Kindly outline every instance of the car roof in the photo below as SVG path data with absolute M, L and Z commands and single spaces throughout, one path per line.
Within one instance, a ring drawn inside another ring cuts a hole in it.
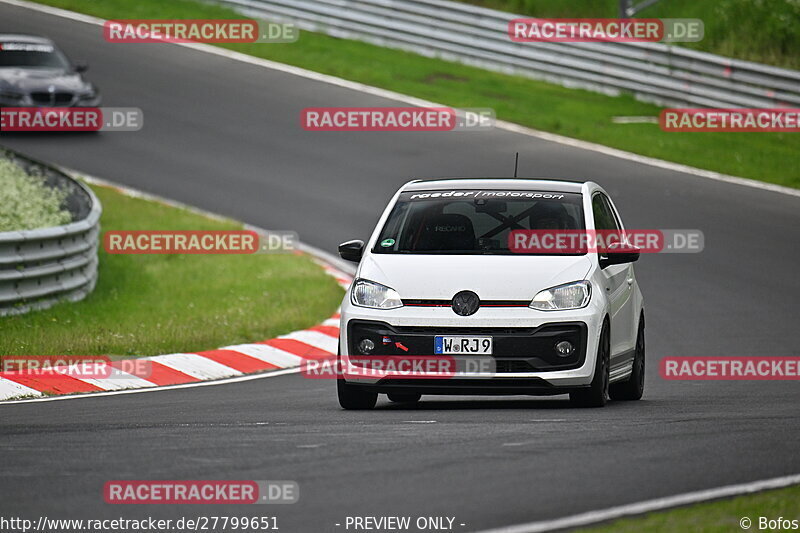
M 558 180 L 542 178 L 446 178 L 442 179 L 418 180 L 411 181 L 403 187 L 403 191 L 466 189 L 509 190 L 530 190 L 569 193 L 581 193 L 584 182 L 578 181 Z
M 34 35 L 24 34 L 0 33 L 0 42 L 17 42 L 21 43 L 44 44 L 53 44 L 53 40 L 43 37 Z

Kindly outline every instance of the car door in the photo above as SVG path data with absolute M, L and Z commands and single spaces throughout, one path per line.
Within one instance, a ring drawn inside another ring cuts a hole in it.
M 630 352 L 634 351 L 636 339 L 638 317 L 633 296 L 634 293 L 633 286 L 635 280 L 634 267 L 633 263 L 628 263 L 620 266 L 625 267 L 626 274 L 627 296 L 625 303 L 623 307 L 624 313 L 624 319 L 620 326 L 624 326 L 624 340 L 622 344 L 624 350 Z M 616 224 L 620 231 L 624 232 L 625 229 L 618 211 L 613 203 L 608 197 L 604 197 L 604 201 L 608 202 L 610 210 L 614 216 Z
M 606 294 L 609 300 L 609 314 L 611 318 L 611 368 L 624 363 L 632 347 L 631 335 L 633 307 L 633 277 L 632 264 L 609 265 L 601 270 L 601 277 L 605 286 L 601 288 Z M 621 231 L 622 226 L 610 201 L 605 194 L 598 192 L 591 198 L 596 230 Z M 603 253 L 599 251 L 601 258 Z

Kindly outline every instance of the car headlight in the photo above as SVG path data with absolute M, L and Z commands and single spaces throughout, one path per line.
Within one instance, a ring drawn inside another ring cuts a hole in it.
M 90 89 L 89 92 L 80 95 L 80 100 L 84 101 L 93 100 L 97 98 L 98 94 L 96 90 L 94 89 Z
M 25 95 L 10 91 L 0 91 L 0 100 L 16 103 L 22 101 Z
M 385 286 L 368 280 L 357 280 L 353 285 L 351 293 L 351 300 L 353 304 L 358 306 L 377 309 L 392 309 L 402 307 L 403 305 L 399 295 L 394 289 Z
M 575 309 L 584 307 L 589 303 L 591 292 L 591 284 L 587 281 L 578 281 L 546 289 L 538 293 L 528 306 L 532 308 L 545 311 Z

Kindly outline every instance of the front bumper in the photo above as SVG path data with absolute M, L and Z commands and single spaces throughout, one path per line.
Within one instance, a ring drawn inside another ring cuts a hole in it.
M 384 322 L 368 321 L 353 319 L 347 323 L 348 354 L 379 356 L 434 356 L 434 337 L 440 335 L 463 336 L 490 336 L 493 340 L 493 369 L 498 374 L 540 372 L 577 369 L 585 362 L 587 332 L 586 324 L 582 322 L 549 323 L 536 327 L 517 327 L 509 328 L 487 327 L 431 327 L 393 326 Z M 574 347 L 573 352 L 565 356 L 559 355 L 555 349 L 555 344 L 561 341 L 569 341 Z M 363 339 L 370 339 L 375 347 L 370 353 L 360 354 L 358 346 Z
M 407 307 L 391 310 L 374 310 L 354 306 L 346 297 L 341 312 L 340 345 L 343 367 L 348 368 L 344 376 L 345 381 L 379 392 L 416 392 L 432 394 L 560 394 L 590 385 L 594 372 L 595 356 L 604 311 L 595 303 L 578 310 L 547 312 L 522 307 L 496 308 L 482 308 L 470 317 L 457 316 L 449 307 Z M 493 337 L 493 356 L 496 366 L 492 373 L 471 373 L 467 376 L 416 375 L 411 379 L 397 376 L 381 377 L 353 371 L 349 356 L 364 357 L 357 348 L 361 338 L 370 337 L 376 346 L 371 355 L 376 357 L 412 355 L 433 356 L 433 338 L 437 335 L 489 335 Z M 559 358 L 553 347 L 558 340 L 568 340 L 577 348 L 569 358 Z M 397 350 L 397 341 L 406 349 Z
M 70 93 L 64 93 L 65 95 L 58 98 L 54 96 L 51 98 L 39 97 L 35 98 L 29 94 L 22 94 L 22 99 L 4 99 L 0 97 L 0 108 L 40 108 L 44 109 L 59 108 L 90 108 L 99 107 L 103 101 L 101 97 L 98 93 L 92 98 L 82 98 L 80 94 Z

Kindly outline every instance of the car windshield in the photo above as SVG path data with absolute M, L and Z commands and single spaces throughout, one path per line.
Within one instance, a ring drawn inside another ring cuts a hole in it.
M 453 190 L 449 191 L 419 191 L 402 193 L 384 225 L 373 252 L 381 254 L 449 254 L 472 255 L 496 254 L 501 255 L 548 255 L 552 254 L 520 252 L 509 247 L 509 236 L 513 230 L 585 230 L 581 194 L 537 191 L 475 190 Z M 584 252 L 569 255 L 583 255 Z
M 69 68 L 69 63 L 62 53 L 53 46 L 49 44 L 29 43 L 7 42 L 0 42 L 0 68 L 20 67 L 31 68 L 50 68 L 65 69 Z

